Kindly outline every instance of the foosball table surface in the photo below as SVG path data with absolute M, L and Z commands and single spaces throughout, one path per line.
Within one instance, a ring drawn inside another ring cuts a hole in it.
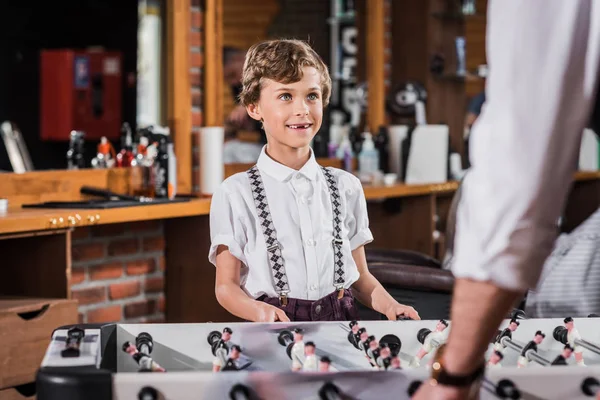
M 384 343 L 399 360 L 400 369 L 381 364 L 351 330 L 351 322 L 266 323 L 141 324 L 78 325 L 85 333 L 78 346 L 79 356 L 63 357 L 70 327 L 57 328 L 38 373 L 38 399 L 140 399 L 144 400 L 175 399 L 409 399 L 415 388 L 429 376 L 428 366 L 436 346 L 443 342 L 448 329 L 439 332 L 432 342 L 426 337 L 440 327 L 439 321 L 425 321 L 359 321 L 355 329 L 362 328 L 380 344 Z M 548 365 L 563 351 L 566 335 L 564 319 L 520 319 L 518 327 L 500 349 L 504 357 L 497 367 L 487 368 L 481 391 L 481 399 L 515 398 L 532 399 L 595 399 L 600 377 L 600 323 L 599 318 L 575 318 L 574 324 L 583 343 L 577 342 L 577 350 L 583 353 L 583 365 L 578 364 L 574 355 L 567 360 L 567 366 Z M 300 332 L 303 350 L 309 342 L 314 343 L 316 360 L 329 360 L 327 373 L 316 369 L 293 371 L 293 349 L 296 338 L 295 332 Z M 527 352 L 527 365 L 518 367 L 521 351 L 534 337 L 538 330 L 546 335 L 533 355 Z M 238 357 L 229 359 L 232 371 L 224 368 L 215 373 L 215 365 L 222 365 L 235 344 L 241 350 Z M 498 346 L 491 343 L 486 356 L 488 360 Z M 415 356 L 426 346 L 428 351 L 419 361 Z M 511 321 L 505 320 L 500 328 L 504 329 Z M 139 351 L 141 342 L 147 346 Z M 225 353 L 225 360 L 217 361 Z

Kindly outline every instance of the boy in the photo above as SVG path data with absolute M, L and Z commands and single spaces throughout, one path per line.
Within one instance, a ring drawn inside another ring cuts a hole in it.
M 394 320 L 400 315 L 420 319 L 416 311 L 395 301 L 368 270 L 363 246 L 372 241 L 363 190 L 359 180 L 347 172 L 332 168 L 324 169 L 317 164 L 309 144 L 321 126 L 323 111 L 330 98 L 331 82 L 327 68 L 318 55 L 304 42 L 293 40 L 273 40 L 254 45 L 248 51 L 244 65 L 240 101 L 245 106 L 250 117 L 262 123 L 267 139 L 257 163 L 250 171 L 236 174 L 224 181 L 212 198 L 210 215 L 211 243 L 209 259 L 216 267 L 216 296 L 220 304 L 231 313 L 246 320 L 268 322 L 278 321 L 355 320 L 357 316 L 354 295 L 362 303 Z

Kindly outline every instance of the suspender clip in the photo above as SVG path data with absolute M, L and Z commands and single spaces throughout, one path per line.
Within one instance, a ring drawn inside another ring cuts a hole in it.
M 288 302 L 287 292 L 281 292 L 279 298 L 280 296 L 280 304 L 283 306 L 287 306 Z

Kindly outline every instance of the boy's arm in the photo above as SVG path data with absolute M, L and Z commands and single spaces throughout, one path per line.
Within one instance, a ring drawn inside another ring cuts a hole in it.
M 215 293 L 218 301 L 228 312 L 238 317 L 249 321 L 262 322 L 269 322 L 280 321 L 289 322 L 289 319 L 283 311 L 271 305 L 252 299 L 241 289 L 240 282 L 240 277 L 241 261 L 232 255 L 228 250 L 227 246 L 219 245 L 217 251 L 216 262 L 217 266 L 216 271 Z
M 399 304 L 383 287 L 379 281 L 372 275 L 368 269 L 364 246 L 360 246 L 352 251 L 352 256 L 357 266 L 360 275 L 358 280 L 352 286 L 353 291 L 359 301 L 366 306 L 385 315 L 390 320 L 396 320 L 398 315 L 403 315 L 416 320 L 420 319 L 416 310 L 412 307 Z

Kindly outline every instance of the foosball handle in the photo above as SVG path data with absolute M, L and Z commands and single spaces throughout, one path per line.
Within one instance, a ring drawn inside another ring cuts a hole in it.
M 74 327 L 68 330 L 66 339 L 65 344 L 65 349 L 61 351 L 61 356 L 65 358 L 78 357 L 80 356 L 80 346 L 83 339 L 85 335 L 85 332 L 82 328 Z
M 520 392 L 512 381 L 507 379 L 504 379 L 499 381 L 496 387 L 496 394 L 502 399 L 509 399 L 516 400 L 521 398 L 521 394 Z
M 319 395 L 319 399 L 322 400 L 340 400 L 342 399 L 339 388 L 331 382 L 326 382 L 320 389 L 318 393 Z
M 408 395 L 412 398 L 413 396 L 417 391 L 421 385 L 422 383 L 422 381 L 412 381 L 409 385 L 409 386 L 407 390 Z
M 158 397 L 158 392 L 155 388 L 148 386 L 146 386 L 141 389 L 140 390 L 138 394 L 138 400 L 158 400 L 159 396 Z
M 592 313 L 588 315 L 588 318 L 599 318 L 600 316 L 600 315 L 595 313 Z
M 600 383 L 597 378 L 591 377 L 587 377 L 589 378 L 584 379 L 581 385 L 581 389 L 584 394 L 588 396 L 595 396 L 598 392 L 600 388 Z
M 553 338 L 559 342 L 565 345 L 568 343 L 567 337 L 568 333 L 567 329 L 565 327 L 561 326 L 557 326 L 553 331 Z
M 511 320 L 526 319 L 526 315 L 524 311 L 520 309 L 514 308 L 509 316 L 510 321 Z
M 146 354 L 150 355 L 152 353 L 153 347 L 153 339 L 151 335 L 149 333 L 145 332 L 141 332 L 136 338 L 136 346 L 138 350 L 139 351 Z
M 229 398 L 232 400 L 249 400 L 251 399 L 250 390 L 247 386 L 240 384 L 235 384 L 231 389 L 229 393 Z

